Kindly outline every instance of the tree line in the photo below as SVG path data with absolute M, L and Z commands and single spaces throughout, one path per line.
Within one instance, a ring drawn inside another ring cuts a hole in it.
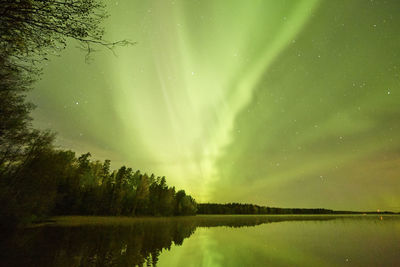
M 198 204 L 198 214 L 334 214 L 338 212 L 332 210 L 326 209 L 315 209 L 293 208 L 282 208 L 262 206 L 252 204 L 230 203 L 225 204 L 209 203 L 205 203 L 201 204 Z
M 394 214 L 394 212 L 382 211 L 374 212 L 342 211 L 338 211 L 329 209 L 315 208 L 284 208 L 261 206 L 252 204 L 230 203 L 225 204 L 211 203 L 201 203 L 197 205 L 198 210 L 196 214 Z
M 29 153 L 23 161 L 15 165 L 2 176 L 1 198 L 8 204 L 1 207 L 2 221 L 10 222 L 22 219 L 29 221 L 36 220 L 51 215 L 117 215 L 132 216 L 142 215 L 157 216 L 192 215 L 196 213 L 196 201 L 183 190 L 176 191 L 174 187 L 168 187 L 165 177 L 157 177 L 153 174 L 148 175 L 124 166 L 111 172 L 109 159 L 103 162 L 90 160 L 90 152 L 77 157 L 74 152 L 54 149 L 51 144 L 51 135 L 42 135 L 40 139 L 28 148 Z

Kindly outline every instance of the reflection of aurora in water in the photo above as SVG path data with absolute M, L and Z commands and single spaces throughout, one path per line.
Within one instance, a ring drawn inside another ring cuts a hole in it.
M 309 234 L 314 242 L 338 243 L 337 238 L 350 242 L 358 242 L 362 248 L 362 240 L 352 240 L 354 234 L 363 240 L 362 234 L 374 227 L 379 229 L 367 239 L 375 240 L 378 244 L 366 246 L 362 252 L 369 252 L 372 258 L 378 251 L 382 257 L 387 256 L 386 263 L 395 263 L 396 259 L 390 257 L 392 250 L 386 245 L 399 241 L 400 235 L 396 233 L 389 235 L 393 228 L 399 226 L 400 218 L 393 216 L 259 216 L 238 216 L 204 216 L 173 218 L 124 219 L 110 218 L 97 220 L 95 216 L 86 223 L 81 220 L 82 225 L 65 222 L 58 225 L 54 225 L 25 229 L 2 240 L 0 244 L 1 258 L 1 266 L 128 266 L 140 265 L 183 266 L 218 266 L 261 265 L 266 262 L 280 265 L 290 263 L 300 266 L 306 264 L 324 264 L 335 263 L 341 252 L 339 248 L 331 258 L 322 259 L 313 254 L 319 251 L 307 251 L 294 247 L 284 253 L 292 253 L 292 256 L 283 255 L 277 249 L 289 249 L 291 243 L 306 242 Z M 254 254 L 242 252 L 234 252 L 227 250 L 230 246 L 245 249 L 255 249 Z M 184 241 L 187 237 L 190 243 L 192 234 L 197 252 L 193 254 L 193 243 L 185 246 Z M 276 239 L 280 240 L 263 251 L 263 243 Z M 353 261 L 357 262 L 356 254 L 361 252 L 353 248 L 346 252 L 353 256 Z M 215 263 L 215 253 L 221 253 L 225 256 Z M 258 225 L 266 225 L 262 228 L 257 227 L 252 230 L 241 230 L 237 228 L 245 227 L 249 229 Z M 225 242 L 216 247 L 210 252 L 213 242 Z M 340 236 L 348 230 L 352 230 L 348 236 Z M 384 249 L 375 251 L 380 245 L 384 245 Z M 196 253 L 202 254 L 202 259 L 196 258 Z M 299 235 L 301 240 L 290 240 Z M 240 262 L 234 261 L 240 254 Z M 368 259 L 369 255 L 364 255 L 364 261 Z M 196 235 L 197 228 L 201 229 Z M 226 241 L 221 240 L 222 235 Z M 379 236 L 379 240 L 374 239 Z

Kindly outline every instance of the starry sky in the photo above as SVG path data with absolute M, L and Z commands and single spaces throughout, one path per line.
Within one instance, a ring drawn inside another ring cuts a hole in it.
M 128 39 L 138 44 L 117 49 L 115 55 L 105 50 L 95 52 L 90 63 L 85 62 L 85 55 L 72 40 L 68 48 L 44 66 L 44 74 L 28 97 L 37 107 L 33 115 L 35 127 L 52 129 L 58 133 L 56 145 L 82 153 L 90 151 L 95 159 L 111 159 L 114 168 L 124 165 L 150 173 L 167 176 L 169 184 L 184 189 L 199 201 L 242 202 L 284 207 L 319 207 L 350 210 L 400 210 L 400 2 L 396 0 L 353 0 L 219 1 L 203 0 L 133 1 L 108 1 L 109 17 L 104 25 L 110 40 Z

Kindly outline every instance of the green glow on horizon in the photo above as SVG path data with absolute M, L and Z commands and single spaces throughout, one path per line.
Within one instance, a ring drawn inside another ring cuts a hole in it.
M 296 1 L 183 1 L 110 1 L 109 10 L 111 15 L 107 27 L 109 39 L 129 39 L 139 42 L 135 46 L 118 49 L 116 58 L 104 51 L 94 56 L 94 62 L 88 65 L 83 62 L 83 55 L 70 46 L 60 58 L 53 59 L 45 69 L 45 75 L 30 98 L 39 106 L 35 116 L 37 126 L 58 130 L 58 145 L 80 152 L 91 151 L 96 159 L 110 158 L 116 168 L 123 164 L 158 175 L 166 175 L 169 183 L 187 191 L 200 201 L 249 202 L 267 205 L 365 209 L 400 209 L 400 200 L 395 191 L 400 188 L 399 173 L 400 124 L 399 119 L 400 57 L 396 51 L 400 44 L 399 30 L 400 20 L 394 12 L 399 5 L 395 0 L 389 1 Z M 380 172 L 384 177 L 375 177 Z

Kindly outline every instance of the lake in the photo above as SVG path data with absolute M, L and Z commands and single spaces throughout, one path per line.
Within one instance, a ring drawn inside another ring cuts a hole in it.
M 294 215 L 288 216 L 270 215 L 205 215 L 203 216 L 163 218 L 77 217 L 63 217 L 55 218 L 56 222 L 23 229 L 14 232 L 3 233 L 0 242 L 1 266 L 178 266 L 395 266 L 400 266 L 400 216 L 356 215 L 352 216 L 306 215 Z

